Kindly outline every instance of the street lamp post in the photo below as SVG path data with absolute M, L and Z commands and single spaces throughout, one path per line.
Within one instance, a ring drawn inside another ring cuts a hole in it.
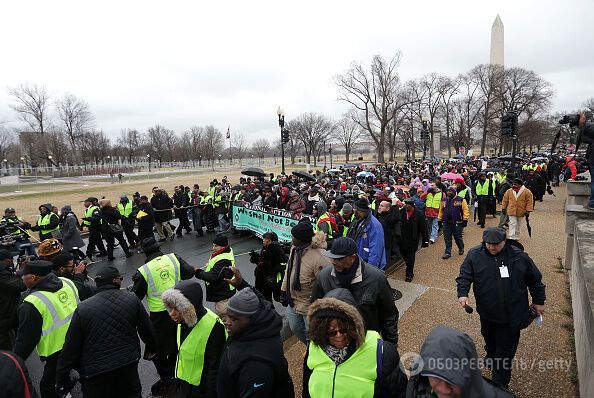
M 425 160 L 426 156 L 427 149 L 427 145 L 430 139 L 427 122 L 428 124 L 428 119 L 425 117 L 422 118 L 422 123 L 421 138 L 423 142 L 423 160 Z
M 9 174 L 8 161 L 7 159 L 3 159 L 4 166 L 6 171 L 5 175 L 8 176 Z
M 151 171 L 151 158 L 150 154 L 147 154 L 148 164 L 149 174 Z
M 25 159 L 24 157 L 20 157 L 22 171 L 22 175 L 25 175 Z
M 330 142 L 328 152 L 329 153 L 330 163 L 330 167 L 332 170 L 333 166 L 332 151 L 332 145 Z
M 48 162 L 51 168 L 52 176 L 52 181 L 54 177 L 54 168 L 53 157 L 50 155 L 48 155 Z
M 283 131 L 285 123 L 285 119 L 284 110 L 283 110 L 280 105 L 277 110 L 278 120 L 279 125 L 281 132 L 281 174 L 285 175 L 285 152 L 284 148 Z

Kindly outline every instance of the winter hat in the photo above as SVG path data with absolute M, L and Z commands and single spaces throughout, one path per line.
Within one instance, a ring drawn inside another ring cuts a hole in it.
M 457 178 L 454 180 L 455 184 L 460 184 L 464 186 L 465 186 L 465 182 L 463 178 Z
M 353 208 L 351 204 L 349 203 L 345 203 L 342 207 L 343 214 L 344 213 L 348 213 L 350 214 L 353 210 Z
M 224 247 L 228 246 L 228 239 L 226 236 L 220 235 L 218 235 L 214 238 L 213 243 L 214 244 L 218 246 Z
M 368 211 L 369 209 L 369 204 L 368 200 L 364 198 L 359 198 L 354 204 L 354 208 L 361 211 Z
M 122 277 L 118 269 L 112 266 L 106 266 L 99 271 L 96 275 L 94 280 L 98 286 L 109 284 L 113 284 L 113 280 Z
M 314 235 L 313 227 L 310 222 L 304 219 L 292 228 L 291 231 L 292 236 L 302 242 L 310 242 Z
M 238 292 L 228 300 L 227 313 L 238 316 L 247 316 L 249 317 L 255 314 L 258 310 L 260 305 L 260 301 L 258 297 L 251 288 L 244 288 Z
M 61 212 L 63 214 L 68 213 L 72 213 L 72 209 L 71 205 L 67 204 L 62 207 Z
M 47 257 L 61 252 L 63 247 L 57 239 L 52 238 L 42 241 L 38 248 L 37 253 L 38 251 L 38 256 L 43 257 Z

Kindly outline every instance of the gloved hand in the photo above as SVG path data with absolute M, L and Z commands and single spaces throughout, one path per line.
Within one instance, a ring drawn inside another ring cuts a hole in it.
M 258 253 L 253 250 L 252 249 L 249 253 L 250 257 L 250 263 L 257 264 L 259 261 L 260 257 L 259 253 Z
M 203 271 L 201 268 L 197 268 L 196 270 L 195 268 L 195 277 L 201 279 L 201 275 Z
M 286 307 L 288 306 L 288 302 L 287 295 L 286 291 L 281 291 L 280 293 L 280 297 L 279 302 L 280 302 L 282 306 Z

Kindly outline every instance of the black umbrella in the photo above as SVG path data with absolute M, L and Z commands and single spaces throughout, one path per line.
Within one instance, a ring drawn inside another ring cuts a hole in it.
M 513 159 L 512 156 L 513 155 L 504 155 L 497 158 L 500 160 L 507 161 L 511 161 Z
M 260 168 L 254 167 L 249 167 L 241 171 L 241 174 L 254 177 L 264 177 L 268 175 Z
M 309 173 L 305 171 L 296 170 L 292 172 L 292 174 L 300 178 L 302 178 L 311 181 L 316 181 L 316 178 Z
M 529 236 L 531 239 L 532 233 L 532 226 L 531 228 L 529 217 L 529 213 L 526 213 L 525 216 L 526 224 Z

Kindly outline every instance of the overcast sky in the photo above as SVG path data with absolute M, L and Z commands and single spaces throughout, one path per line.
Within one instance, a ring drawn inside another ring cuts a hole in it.
M 577 109 L 586 98 L 594 97 L 593 0 L 509 0 L 341 1 L 136 1 L 19 1 L 0 2 L 0 55 L 0 120 L 11 121 L 10 126 L 17 126 L 16 117 L 10 109 L 7 88 L 28 82 L 45 85 L 56 99 L 67 91 L 87 101 L 96 118 L 96 125 L 112 138 L 118 137 L 121 128 L 135 128 L 142 131 L 157 123 L 181 132 L 193 125 L 212 124 L 224 132 L 230 124 L 232 133 L 240 130 L 251 140 L 261 137 L 272 139 L 278 135 L 276 108 L 282 104 L 289 119 L 303 112 L 321 112 L 337 119 L 346 109 L 346 104 L 336 101 L 337 92 L 331 77 L 344 71 L 353 60 L 369 63 L 375 53 L 389 58 L 399 49 L 403 56 L 399 71 L 402 81 L 432 72 L 454 76 L 489 60 L 490 32 L 494 18 L 499 14 L 505 27 L 505 64 L 533 70 L 552 83 L 556 92 L 553 102 L 554 111 Z

